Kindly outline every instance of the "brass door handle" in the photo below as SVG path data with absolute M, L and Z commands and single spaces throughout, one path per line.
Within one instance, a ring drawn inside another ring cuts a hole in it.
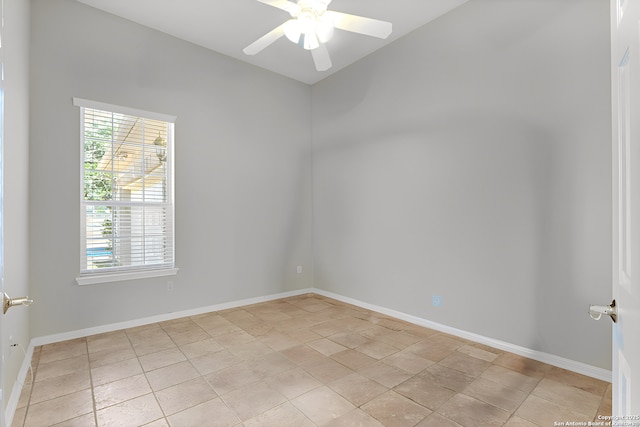
M 3 293 L 3 314 L 7 314 L 6 313 L 10 307 L 21 305 L 28 306 L 32 304 L 34 301 L 27 296 L 25 297 L 11 298 L 5 293 Z

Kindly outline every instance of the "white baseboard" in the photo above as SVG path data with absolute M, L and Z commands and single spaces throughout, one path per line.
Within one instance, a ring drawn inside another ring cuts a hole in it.
M 612 371 L 590 365 L 547 353 L 523 347 L 509 343 L 451 327 L 408 314 L 383 307 L 370 304 L 334 293 L 314 288 L 314 293 L 386 315 L 421 326 L 449 334 L 505 351 L 578 373 L 584 375 L 608 382 L 612 382 Z
M 33 338 L 31 341 L 10 398 L 5 411 L 6 425 L 11 425 L 26 376 L 30 368 L 34 348 L 38 346 L 73 339 L 170 320 L 270 301 L 310 293 L 320 295 L 383 314 L 418 325 L 486 345 L 581 374 L 608 382 L 612 382 L 612 375 L 611 371 L 554 355 L 523 347 L 454 328 L 401 312 L 367 303 L 327 291 L 315 288 L 308 288 L 299 290 L 219 304 L 122 322 L 51 335 Z

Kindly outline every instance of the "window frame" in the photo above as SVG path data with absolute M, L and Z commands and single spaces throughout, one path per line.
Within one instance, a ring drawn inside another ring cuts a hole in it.
M 90 285 L 94 284 L 175 275 L 179 270 L 175 265 L 175 196 L 174 159 L 174 148 L 175 144 L 174 129 L 176 116 L 153 112 L 74 97 L 72 105 L 79 107 L 80 121 L 80 187 L 79 191 L 80 203 L 80 272 L 76 279 L 77 285 Z M 91 109 L 166 122 L 171 124 L 169 129 L 171 138 L 167 138 L 166 155 L 166 197 L 167 213 L 171 226 L 170 235 L 166 235 L 171 240 L 171 263 L 153 266 L 144 265 L 140 266 L 127 266 L 121 269 L 110 268 L 103 270 L 90 270 L 81 268 L 86 264 L 87 251 L 86 238 L 86 206 L 84 192 L 84 183 L 85 155 L 84 151 L 85 131 L 85 109 Z

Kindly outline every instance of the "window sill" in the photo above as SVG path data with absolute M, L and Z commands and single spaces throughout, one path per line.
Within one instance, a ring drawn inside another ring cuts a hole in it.
M 178 268 L 171 268 L 167 269 L 149 270 L 140 271 L 124 272 L 109 274 L 95 274 L 81 275 L 75 279 L 78 285 L 90 285 L 102 283 L 116 282 L 130 280 L 149 278 L 154 277 L 169 276 L 176 275 L 179 270 Z

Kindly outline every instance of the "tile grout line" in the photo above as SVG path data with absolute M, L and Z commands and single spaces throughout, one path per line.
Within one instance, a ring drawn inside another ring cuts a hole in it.
M 510 416 L 506 421 L 505 423 L 506 423 L 514 417 L 515 417 L 518 411 L 532 394 L 532 393 L 538 386 L 544 377 L 544 376 L 537 381 L 535 386 L 528 392 L 526 396 L 520 404 L 514 410 Z M 535 421 L 524 418 L 521 418 L 529 422 L 538 426 L 540 426 L 541 425 L 535 422 Z M 532 378 L 534 377 L 529 377 Z
M 149 387 L 154 398 L 163 415 L 162 419 L 163 419 L 169 424 L 166 414 L 159 401 L 155 391 L 152 387 L 150 383 L 146 372 L 140 360 L 140 355 L 136 352 L 135 347 L 126 329 L 125 328 L 124 332 L 130 345 L 132 350 L 139 365 L 146 382 Z M 160 328 L 164 331 L 164 330 L 160 324 L 161 323 L 157 323 Z M 100 427 L 97 422 L 96 420 L 96 426 Z M 160 420 L 161 419 L 150 421 L 153 422 Z M 169 336 L 170 340 L 172 338 Z M 137 397 L 142 397 L 141 395 Z
M 540 383 L 546 374 L 544 376 L 540 377 L 536 383 L 527 394 L 520 404 L 512 411 L 510 415 L 505 422 L 505 424 L 509 422 L 512 418 L 516 417 L 516 414 L 521 407 L 522 407 L 533 391 Z M 530 420 L 523 418 L 524 419 L 529 422 L 536 425 L 540 426 L 540 425 L 531 420 Z M 492 363 L 492 367 L 494 365 L 493 361 Z M 534 377 L 528 377 L 531 378 L 536 378 Z M 507 386 L 502 385 L 505 387 Z M 496 365 L 499 366 L 501 365 Z M 507 369 L 509 368 L 504 368 Z
M 160 322 L 159 324 L 160 328 L 167 334 L 178 350 L 184 356 L 186 361 L 188 361 L 195 371 L 198 372 L 199 376 L 198 378 L 202 378 L 211 388 L 215 393 L 218 399 L 222 401 L 221 397 L 214 388 L 205 377 L 197 368 L 197 367 L 193 365 L 193 363 L 189 357 L 185 354 L 180 345 L 177 344 L 173 338 L 164 328 Z M 162 411 L 165 416 L 164 418 L 168 425 L 170 425 L 168 419 L 169 415 L 167 415 L 162 407 L 159 402 L 157 396 L 156 391 L 152 389 L 152 391 Z M 172 416 L 188 410 L 191 408 L 186 408 L 173 414 L 171 414 Z M 215 338 L 205 330 L 198 325 L 211 339 Z M 191 321 L 194 322 L 197 326 L 197 322 L 196 322 L 191 318 L 194 316 L 190 316 L 186 318 L 190 320 L 187 321 Z M 202 402 L 197 405 L 194 406 L 197 406 L 205 403 L 207 402 Z M 143 372 L 145 372 L 145 376 L 146 378 L 146 373 L 143 367 Z M 187 382 L 191 380 L 188 380 L 184 382 Z M 213 312 L 211 313 L 215 313 L 217 312 Z M 214 399 L 211 400 L 215 400 L 215 397 Z
M 136 352 L 136 356 L 143 372 L 147 381 L 156 401 L 162 412 L 164 416 L 164 419 L 169 426 L 168 416 L 169 417 L 160 403 L 156 392 L 151 385 L 147 376 L 147 372 L 144 368 L 140 360 L 141 355 L 139 357 Z M 188 357 L 184 353 L 180 347 L 167 332 L 161 324 L 163 322 L 158 322 L 158 326 L 166 333 L 169 338 L 180 352 L 196 371 L 198 370 L 193 365 Z M 133 343 L 131 343 L 132 347 L 133 349 Z M 192 319 L 189 316 L 188 319 Z M 177 413 L 182 412 L 181 410 Z M 174 413 L 170 415 L 175 415 Z
M 92 402 L 93 415 L 95 426 L 98 427 L 97 409 L 94 390 L 94 386 L 92 370 L 92 364 L 89 349 L 89 343 L 87 338 L 84 339 L 87 351 L 88 367 L 89 378 L 91 394 Z

